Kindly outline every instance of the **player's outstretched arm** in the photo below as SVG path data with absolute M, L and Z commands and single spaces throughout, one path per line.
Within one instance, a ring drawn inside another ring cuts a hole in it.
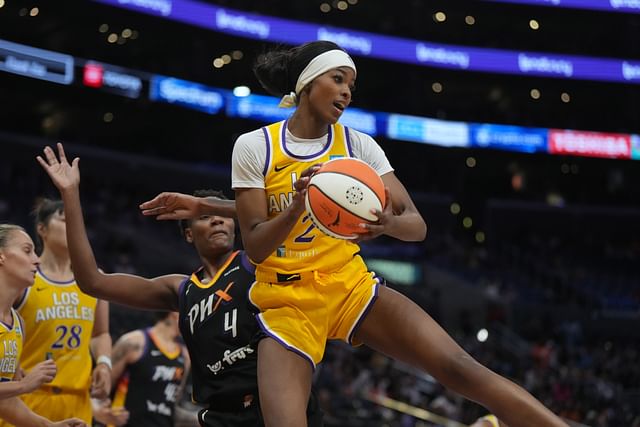
M 223 200 L 213 197 L 195 197 L 190 195 L 174 192 L 162 192 L 153 199 L 143 203 L 139 206 L 143 215 L 148 216 L 155 216 L 159 220 L 175 220 L 196 218 L 202 215 L 212 215 L 235 218 L 236 214 L 235 201 L 231 200 Z
M 82 420 L 76 418 L 53 422 L 31 411 L 20 398 L 16 397 L 0 400 L 0 419 L 17 426 L 41 427 L 88 427 Z
M 38 155 L 37 160 L 48 174 L 60 192 L 64 205 L 67 237 L 70 257 L 74 268 L 74 276 L 83 292 L 96 297 L 141 309 L 178 311 L 178 292 L 180 283 L 187 277 L 183 275 L 169 275 L 150 279 L 128 274 L 105 274 L 99 270 L 86 232 L 79 193 L 80 176 L 79 167 L 79 158 L 75 158 L 70 165 L 67 159 L 62 144 L 58 144 L 58 157 L 50 147 L 44 148 L 44 158 Z

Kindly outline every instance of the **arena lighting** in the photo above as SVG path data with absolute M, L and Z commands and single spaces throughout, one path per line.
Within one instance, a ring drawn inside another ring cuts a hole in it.
M 489 336 L 487 329 L 483 328 L 478 331 L 476 336 L 477 340 L 477 341 L 482 343 L 486 342 Z
M 459 214 L 461 210 L 461 206 L 458 203 L 454 202 L 450 205 L 450 210 L 451 214 L 455 215 Z
M 465 18 L 465 22 L 466 24 L 471 26 L 475 24 L 475 18 L 473 16 L 469 15 L 468 14 Z
M 462 223 L 464 228 L 468 229 L 472 227 L 473 225 L 473 221 L 471 217 L 464 217 Z
M 320 10 L 325 13 L 326 13 L 330 12 L 331 8 L 331 6 L 327 3 L 322 3 L 320 6 Z
M 108 24 L 101 24 L 98 29 L 99 32 L 102 33 L 106 33 L 109 29 L 109 28 Z
M 485 241 L 485 233 L 481 231 L 477 231 L 475 234 L 475 239 L 477 243 L 484 243 Z
M 541 95 L 541 92 L 537 89 L 533 88 L 535 89 L 531 89 L 530 93 L 530 97 L 535 100 L 536 100 L 540 99 Z
M 328 40 L 336 42 L 352 54 L 397 62 L 415 64 L 422 66 L 469 71 L 569 79 L 617 82 L 631 84 L 640 84 L 640 61 L 631 59 L 619 59 L 601 58 L 540 52 L 533 52 L 453 45 L 395 37 L 272 17 L 217 6 L 194 0 L 93 0 L 100 3 L 148 14 L 240 37 L 294 45 L 314 40 Z
M 569 94 L 565 92 L 564 91 L 561 95 L 561 99 L 563 101 L 561 102 L 568 103 L 571 101 L 571 98 Z
M 433 92 L 437 93 L 441 93 L 443 91 L 443 87 L 441 83 L 437 82 L 434 82 L 431 87 L 432 87 Z
M 32 17 L 34 17 L 38 15 L 39 13 L 39 9 L 38 7 L 34 7 L 30 10 L 29 15 Z
M 537 20 L 533 19 L 532 18 L 529 22 L 529 27 L 533 30 L 538 30 L 540 27 L 539 23 Z
M 446 21 L 446 14 L 443 12 L 439 11 L 434 14 L 434 18 L 436 21 L 441 23 Z
M 5 1 L 4 0 L 0 0 L 0 8 L 1 8 L 5 5 Z
M 537 128 L 485 123 L 456 122 L 430 118 L 364 110 L 351 107 L 341 117 L 340 123 L 374 136 L 382 135 L 394 140 L 423 143 L 445 147 L 459 147 L 486 148 L 525 153 L 544 153 L 585 157 L 640 160 L 640 135 L 561 129 Z M 279 98 L 254 94 L 244 97 L 235 97 L 230 90 L 205 86 L 198 83 L 165 77 L 96 62 L 0 40 L 0 71 L 69 85 L 73 80 L 74 60 L 83 68 L 83 84 L 119 95 L 137 98 L 142 94 L 143 82 L 151 80 L 149 96 L 152 101 L 166 102 L 187 108 L 199 110 L 209 114 L 216 114 L 223 108 L 227 116 L 247 118 L 267 123 L 285 119 L 291 114 L 290 110 L 278 108 Z
M 467 157 L 465 162 L 466 166 L 470 168 L 474 168 L 476 166 L 477 162 L 475 158 L 471 156 L 469 157 Z
M 250 95 L 251 91 L 249 87 L 245 86 L 238 86 L 233 89 L 233 95 L 237 97 L 245 97 Z

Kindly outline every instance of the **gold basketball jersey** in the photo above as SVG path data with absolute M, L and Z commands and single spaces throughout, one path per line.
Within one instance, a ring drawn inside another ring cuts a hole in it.
M 23 346 L 23 332 L 21 322 L 15 310 L 11 309 L 13 323 L 10 326 L 0 321 L 0 382 L 9 381 L 13 380 L 18 367 Z
M 27 371 L 46 359 L 54 359 L 58 369 L 56 377 L 48 386 L 57 387 L 64 391 L 84 391 L 90 388 L 92 362 L 90 352 L 90 342 L 92 335 L 97 299 L 81 292 L 75 281 L 58 282 L 48 279 L 38 270 L 34 283 L 27 291 L 26 295 L 18 310 L 24 321 L 24 327 L 27 333 L 24 345 L 21 366 Z
M 324 146 L 315 153 L 298 157 L 288 149 L 286 138 L 286 120 L 263 128 L 268 146 L 267 160 L 264 172 L 265 178 L 265 188 L 268 206 L 268 214 L 270 219 L 280 214 L 292 201 L 295 190 L 293 185 L 305 169 L 317 163 L 340 157 L 352 157 L 348 129 L 339 124 L 330 125 Z M 359 247 L 354 243 L 329 237 L 316 228 L 308 214 L 303 213 L 289 235 L 279 248 L 257 267 L 257 272 L 268 271 L 279 273 L 284 275 L 310 271 L 324 271 L 343 264 L 359 251 Z M 283 281 L 292 279 L 284 276 Z

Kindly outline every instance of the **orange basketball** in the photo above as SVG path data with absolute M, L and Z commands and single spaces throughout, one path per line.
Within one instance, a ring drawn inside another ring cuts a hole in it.
M 374 223 L 378 220 L 377 216 L 371 213 L 371 209 L 383 210 L 386 202 L 384 185 L 380 177 L 375 170 L 362 160 L 351 158 L 337 158 L 324 163 L 321 167 L 310 179 L 305 200 L 307 210 L 315 225 L 322 231 L 330 236 L 341 239 L 355 239 L 359 233 L 367 232 L 359 225 L 363 223 Z

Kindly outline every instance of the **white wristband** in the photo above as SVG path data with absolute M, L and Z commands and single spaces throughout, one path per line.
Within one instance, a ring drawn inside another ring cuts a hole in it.
M 104 364 L 110 368 L 108 369 L 112 369 L 112 364 L 110 356 L 102 355 L 98 357 L 96 361 L 96 365 L 100 364 Z

